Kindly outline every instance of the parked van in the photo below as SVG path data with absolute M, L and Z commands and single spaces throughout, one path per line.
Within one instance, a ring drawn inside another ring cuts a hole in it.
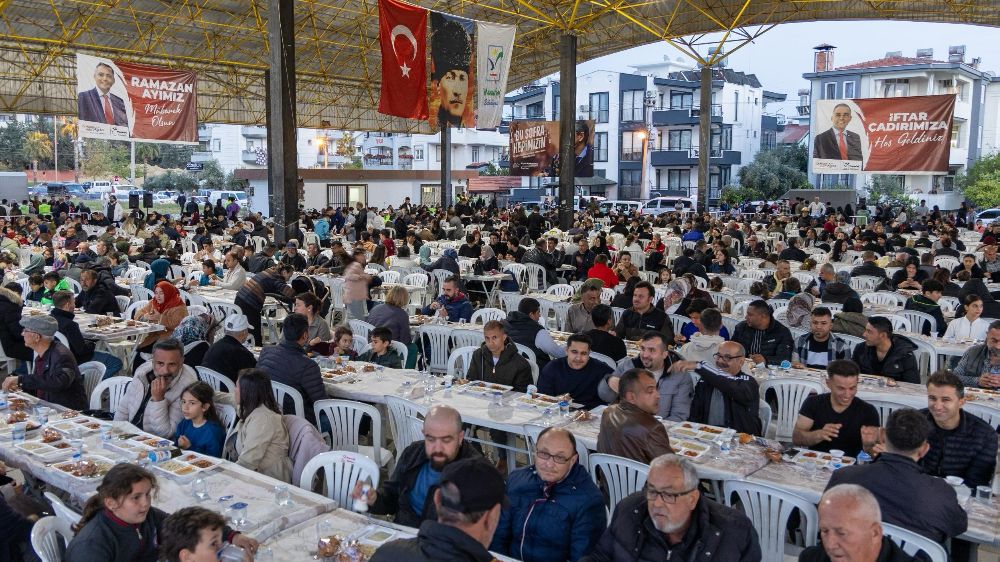
M 112 187 L 110 194 L 116 196 L 117 200 L 127 202 L 130 193 L 140 191 L 138 187 L 130 184 L 117 184 Z
M 671 212 L 681 212 L 685 214 L 692 213 L 695 209 L 695 205 L 693 200 L 689 198 L 673 196 L 659 197 L 651 199 L 642 205 L 641 213 L 645 214 L 656 215 Z
M 223 206 L 226 206 L 230 197 L 235 198 L 237 204 L 244 208 L 247 204 L 247 196 L 245 191 L 233 191 L 213 190 L 208 194 L 209 200 L 213 205 L 218 200 L 222 201 Z
M 102 197 L 106 197 L 106 195 L 112 191 L 112 187 L 110 181 L 93 181 L 88 190 L 91 193 L 96 194 Z
M 599 209 L 602 214 L 608 214 L 612 212 L 620 215 L 625 214 L 625 215 L 635 213 L 640 211 L 642 205 L 639 201 L 621 200 L 605 200 L 599 204 Z

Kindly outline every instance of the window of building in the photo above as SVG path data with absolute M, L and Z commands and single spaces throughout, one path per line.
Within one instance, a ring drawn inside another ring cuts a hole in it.
M 212 139 L 211 142 L 211 150 L 214 152 L 220 152 L 221 150 L 221 139 Z
M 441 189 L 440 184 L 422 184 L 420 191 L 420 205 L 429 206 L 436 206 L 440 205 L 441 199 Z
M 675 91 L 671 91 L 670 98 L 670 109 L 674 110 L 681 109 L 689 109 L 693 107 L 693 95 L 691 92 Z
M 542 119 L 544 116 L 544 101 L 539 101 L 534 103 L 527 105 L 525 111 L 525 117 L 529 119 Z
M 690 189 L 691 185 L 691 169 L 668 169 L 668 188 L 671 190 L 681 190 Z
M 853 99 L 855 96 L 855 82 L 844 82 L 844 93 L 843 97 L 847 99 Z
M 904 97 L 909 95 L 909 79 L 887 79 L 883 81 L 882 97 L 886 98 L 897 97 Z
M 961 137 L 961 123 L 956 122 L 952 124 L 951 133 L 951 148 L 962 148 Z
M 722 126 L 713 126 L 710 139 L 711 156 L 716 157 L 721 155 L 721 150 L 732 150 L 732 127 L 728 125 Z
M 837 99 L 837 85 L 835 82 L 832 82 L 824 84 L 824 99 Z
M 609 92 L 591 93 L 589 99 L 589 117 L 599 123 L 607 123 L 609 120 Z
M 664 110 L 664 101 L 665 95 L 662 91 L 658 93 L 658 99 L 657 108 L 662 110 L 663 108 Z
M 623 161 L 642 161 L 642 148 L 643 140 L 639 131 L 624 131 L 621 135 L 621 152 L 620 159 Z
M 471 161 L 474 162 L 479 162 L 480 151 L 480 147 L 476 146 L 472 146 L 474 147 L 471 147 Z
M 360 185 L 336 184 L 327 184 L 327 207 L 337 207 L 354 206 L 358 201 L 367 207 L 367 186 L 362 184 Z
M 662 170 L 660 168 L 656 168 L 655 171 L 655 184 L 654 184 L 656 189 L 660 189 L 661 187 L 661 174 Z
M 553 99 L 553 109 L 552 113 L 553 115 L 552 119 L 558 121 L 560 118 L 560 112 L 561 108 L 560 99 L 560 94 L 554 94 Z
M 772 149 L 776 147 L 776 131 L 772 130 L 763 130 L 761 133 L 761 149 Z
M 601 169 L 595 168 L 594 171 L 594 177 L 598 177 L 605 178 L 607 177 L 607 170 L 605 169 Z
M 739 121 L 739 111 L 740 99 L 739 92 L 734 92 L 734 107 L 733 120 L 737 122 Z
M 608 162 L 608 132 L 597 132 L 594 136 L 594 162 Z
M 626 90 L 621 93 L 622 102 L 621 105 L 621 122 L 643 121 L 645 119 L 644 104 L 644 100 L 645 90 Z
M 441 145 L 439 144 L 435 146 L 435 161 L 440 162 L 442 156 Z
M 420 161 L 424 160 L 424 152 L 425 148 L 424 145 L 415 145 L 413 152 L 414 156 L 414 160 L 418 160 Z
M 619 198 L 624 199 L 638 199 L 641 194 L 641 170 L 631 170 L 621 169 L 619 172 Z
M 820 183 L 822 188 L 846 187 L 853 188 L 854 186 L 855 175 L 851 174 L 820 174 Z
M 684 130 L 674 130 L 668 131 L 668 150 L 688 150 L 691 148 L 692 136 L 692 132 L 689 128 Z

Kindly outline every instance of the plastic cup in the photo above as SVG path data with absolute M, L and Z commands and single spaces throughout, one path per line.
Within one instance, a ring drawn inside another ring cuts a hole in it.
M 16 422 L 12 427 L 12 438 L 14 442 L 24 441 L 26 434 L 27 426 L 27 422 Z
M 288 485 L 277 485 L 274 487 L 275 501 L 280 506 L 287 506 L 292 505 L 292 497 Z
M 113 424 L 101 424 L 100 429 L 100 437 L 102 441 L 109 441 L 112 439 L 113 431 Z
M 992 490 L 990 486 L 985 485 L 981 485 L 976 487 L 976 497 L 981 501 L 985 502 L 989 502 L 992 498 Z

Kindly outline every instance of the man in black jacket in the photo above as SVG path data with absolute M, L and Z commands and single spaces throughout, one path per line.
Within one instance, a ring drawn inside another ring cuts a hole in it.
M 672 323 L 663 310 L 654 306 L 653 301 L 655 294 L 655 289 L 650 283 L 643 281 L 635 284 L 632 295 L 632 307 L 624 312 L 615 329 L 615 333 L 621 338 L 631 340 L 638 340 L 645 332 L 650 331 L 661 332 L 668 342 L 673 342 L 675 337 Z
M 745 320 L 739 323 L 734 330 L 731 340 L 740 343 L 746 352 L 756 364 L 778 365 L 785 360 L 791 360 L 794 342 L 788 328 L 774 319 L 772 309 L 765 300 L 755 300 L 748 305 Z
M 367 498 L 371 514 L 394 514 L 396 523 L 417 528 L 424 521 L 437 519 L 434 491 L 442 479 L 442 472 L 449 465 L 459 459 L 482 458 L 481 453 L 464 441 L 461 415 L 454 408 L 439 405 L 431 408 L 426 414 L 423 427 L 424 440 L 412 443 L 404 449 L 390 478 L 382 482 L 377 491 L 370 489 Z M 358 481 L 352 494 L 355 499 L 361 498 L 362 483 Z
M 884 452 L 870 465 L 850 466 L 834 471 L 826 489 L 841 484 L 857 484 L 865 488 L 875 496 L 881 508 L 883 521 L 908 529 L 940 543 L 965 532 L 968 524 L 967 514 L 958 502 L 955 490 L 944 480 L 924 473 L 918 462 L 929 450 L 928 437 L 932 428 L 924 415 L 912 408 L 902 408 L 891 413 L 886 423 Z
M 715 366 L 703 362 L 685 361 L 675 362 L 670 369 L 673 373 L 684 373 L 692 370 L 701 377 L 695 388 L 690 410 L 689 421 L 731 428 L 737 431 L 753 435 L 762 435 L 762 425 L 758 413 L 760 394 L 757 380 L 742 371 L 746 352 L 742 345 L 734 341 L 721 343 L 715 355 Z
M 592 553 L 582 558 L 580 562 L 623 562 L 653 560 L 697 560 L 701 562 L 761 562 L 762 555 L 757 534 L 749 519 L 740 512 L 703 497 L 699 489 L 697 471 L 689 460 L 672 453 L 655 458 L 650 465 L 645 489 L 623 499 L 616 507 L 610 524 Z
M 921 411 L 931 424 L 931 430 L 928 437 L 929 451 L 919 462 L 927 473 L 937 477 L 958 476 L 964 480 L 964 484 L 974 491 L 977 486 L 989 485 L 995 473 L 998 443 L 996 429 L 982 419 L 962 409 L 966 402 L 965 386 L 958 377 L 947 371 L 940 371 L 931 375 L 927 382 L 928 407 Z
M 59 323 L 49 315 L 24 316 L 20 321 L 22 328 L 22 337 L 26 345 L 34 352 L 35 362 L 33 371 L 30 375 L 9 376 L 3 380 L 2 391 L 9 392 L 19 386 L 25 391 L 41 399 L 75 410 L 87 409 L 87 401 L 82 377 L 71 351 L 54 339 Z
M 875 263 L 878 257 L 873 251 L 865 251 L 862 255 L 863 264 L 852 269 L 851 273 L 851 277 L 866 276 L 876 277 L 883 281 L 887 279 L 886 271 Z
M 904 308 L 907 310 L 912 310 L 925 313 L 931 316 L 935 319 L 936 327 L 936 332 L 938 336 L 943 336 L 947 328 L 947 322 L 944 317 L 939 301 L 943 294 L 944 288 L 941 283 L 933 279 L 927 279 L 921 285 L 921 294 L 912 296 L 906 303 Z M 931 335 L 932 329 L 930 322 L 924 322 L 922 332 L 923 335 Z
M 892 323 L 884 317 L 874 316 L 869 318 L 863 336 L 866 342 L 856 345 L 852 358 L 859 366 L 862 373 L 892 378 L 898 381 L 920 384 L 919 370 L 914 352 L 916 347 L 907 337 L 893 334 Z
M 783 260 L 790 260 L 802 262 L 807 258 L 807 254 L 803 250 L 799 248 L 799 238 L 793 237 L 788 239 L 788 247 L 781 251 L 779 258 Z
M 256 367 L 257 362 L 256 358 L 244 344 L 248 338 L 250 326 L 247 317 L 241 314 L 235 314 L 226 317 L 224 328 L 224 337 L 215 342 L 206 352 L 202 360 L 202 366 L 213 370 L 225 376 L 235 383 L 240 369 Z
M 449 465 L 442 471 L 440 485 L 435 492 L 433 500 L 437 511 L 437 521 L 427 520 L 421 524 L 417 537 L 394 541 L 381 546 L 372 557 L 372 562 L 395 562 L 404 560 L 409 562 L 436 561 L 447 560 L 456 562 L 467 560 L 471 562 L 490 561 L 493 557 L 487 549 L 499 524 L 502 507 L 507 504 L 504 480 L 499 471 L 482 458 L 460 460 Z
M 248 260 L 246 269 L 249 273 L 254 274 L 259 273 L 267 269 L 275 264 L 274 255 L 277 249 L 276 245 L 272 242 L 268 242 L 261 251 L 251 256 Z
M 111 313 L 117 316 L 122 313 L 112 290 L 106 284 L 99 282 L 99 273 L 91 269 L 83 269 L 80 275 L 81 292 L 76 298 L 76 305 L 89 314 L 103 315 Z
M 826 491 L 821 498 L 818 506 L 819 522 L 822 544 L 806 548 L 800 555 L 799 562 L 830 562 L 835 557 L 839 560 L 847 559 L 853 562 L 912 562 L 916 559 L 907 554 L 883 532 L 881 510 L 875 497 L 863 487 L 852 484 L 841 484 Z

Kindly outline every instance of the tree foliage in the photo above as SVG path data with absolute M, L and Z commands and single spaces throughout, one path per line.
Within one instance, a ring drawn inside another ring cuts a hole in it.
M 866 184 L 865 188 L 868 194 L 867 201 L 869 206 L 881 205 L 890 207 L 894 209 L 904 209 L 910 212 L 916 205 L 916 201 L 907 195 L 900 176 L 892 175 L 874 174 L 870 183 Z
M 765 199 L 754 187 L 743 187 L 739 185 L 730 185 L 722 188 L 721 200 L 734 207 L 740 205 L 745 202 L 761 200 Z
M 960 174 L 956 179 L 956 184 L 962 191 L 964 196 L 975 206 L 982 209 L 1000 206 L 1000 153 L 979 158 L 968 170 L 965 174 Z
M 130 149 L 128 143 L 123 141 L 111 141 L 96 139 L 88 139 L 85 144 L 84 151 L 84 156 L 81 162 L 81 167 L 84 177 L 99 179 L 108 179 L 114 176 L 128 177 L 130 168 Z
M 146 179 L 143 185 L 144 189 L 151 191 L 160 191 L 169 190 L 189 192 L 195 191 L 198 187 L 197 181 L 189 172 L 181 172 L 169 170 L 164 173 Z
M 795 145 L 760 151 L 752 162 L 740 169 L 738 174 L 740 186 L 745 189 L 749 189 L 756 193 L 758 198 L 767 200 L 776 199 L 789 190 L 809 187 L 807 172 L 808 154 L 805 147 Z

